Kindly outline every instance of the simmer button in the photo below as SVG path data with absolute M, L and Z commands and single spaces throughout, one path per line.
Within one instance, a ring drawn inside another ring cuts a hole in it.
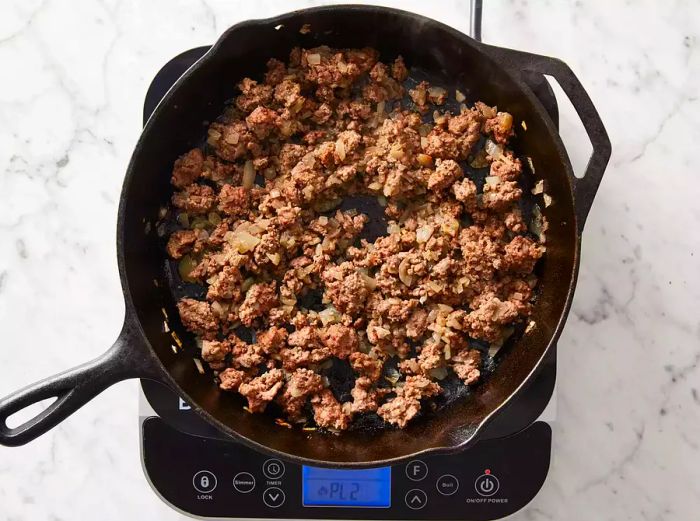
M 255 479 L 253 475 L 247 472 L 239 472 L 233 479 L 233 485 L 236 490 L 241 493 L 248 493 L 252 491 L 255 487 Z

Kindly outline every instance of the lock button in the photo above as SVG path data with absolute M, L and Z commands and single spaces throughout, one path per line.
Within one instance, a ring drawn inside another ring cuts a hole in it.
M 217 485 L 217 479 L 215 475 L 211 472 L 207 470 L 202 470 L 193 475 L 193 485 L 196 490 L 201 493 L 209 493 L 213 491 Z

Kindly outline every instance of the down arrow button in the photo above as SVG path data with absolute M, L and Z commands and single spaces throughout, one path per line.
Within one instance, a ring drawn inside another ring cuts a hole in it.
M 284 493 L 280 488 L 274 487 L 270 487 L 264 491 L 263 496 L 263 500 L 266 506 L 273 508 L 278 508 L 284 504 L 286 497 Z

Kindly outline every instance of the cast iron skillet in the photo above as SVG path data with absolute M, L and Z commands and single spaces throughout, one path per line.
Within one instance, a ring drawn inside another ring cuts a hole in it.
M 183 75 L 166 95 L 145 126 L 127 170 L 118 213 L 117 246 L 119 268 L 126 304 L 125 324 L 115 344 L 100 358 L 28 387 L 0 400 L 0 444 L 11 446 L 25 444 L 52 428 L 107 387 L 127 378 L 146 378 L 164 382 L 190 403 L 193 409 L 218 429 L 253 448 L 305 464 L 340 467 L 380 466 L 428 452 L 454 453 L 475 442 L 481 429 L 531 379 L 548 349 L 556 343 L 569 310 L 578 271 L 581 231 L 612 149 L 602 123 L 588 95 L 567 65 L 557 59 L 486 45 L 431 19 L 390 8 L 349 5 L 305 9 L 269 19 L 243 22 L 227 30 L 209 52 Z M 376 47 L 385 61 L 401 53 L 408 65 L 428 72 L 432 84 L 461 89 L 472 103 L 478 99 L 512 113 L 516 121 L 526 120 L 527 131 L 518 132 L 518 147 L 532 157 L 536 171 L 546 179 L 547 191 L 555 202 L 543 212 L 550 222 L 546 255 L 541 265 L 539 297 L 532 316 L 538 326 L 498 356 L 496 372 L 464 399 L 429 420 L 416 421 L 403 430 L 344 432 L 337 436 L 275 426 L 269 416 L 247 414 L 237 396 L 219 392 L 211 377 L 199 375 L 189 353 L 173 353 L 171 337 L 163 332 L 163 307 L 169 313 L 171 326 L 184 336 L 167 282 L 167 261 L 154 229 L 160 207 L 167 205 L 172 191 L 169 181 L 173 160 L 202 140 L 204 120 L 213 121 L 232 94 L 233 87 L 243 76 L 260 77 L 270 56 L 285 60 L 292 47 L 323 44 L 338 47 Z M 592 142 L 593 152 L 583 178 L 575 179 L 568 156 L 552 122 L 521 76 L 526 70 L 553 76 L 571 100 Z M 7 428 L 7 416 L 46 398 L 58 398 L 47 409 L 17 428 Z M 302 36 L 298 29 L 309 23 L 313 32 Z

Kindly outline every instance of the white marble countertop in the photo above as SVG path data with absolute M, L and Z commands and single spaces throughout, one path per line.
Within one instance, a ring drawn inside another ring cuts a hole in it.
M 535 500 L 513 520 L 697 520 L 700 507 L 700 282 L 700 180 L 693 162 L 700 137 L 700 6 L 689 1 L 662 8 L 655 2 L 523 2 L 488 1 L 485 9 L 484 41 L 556 56 L 566 61 L 581 78 L 607 125 L 615 151 L 586 227 L 578 291 L 559 348 L 559 390 L 552 465 L 548 480 Z M 0 395 L 95 356 L 112 343 L 120 328 L 124 310 L 117 272 L 114 234 L 119 193 L 125 168 L 140 131 L 142 103 L 147 86 L 160 65 L 182 50 L 212 42 L 230 25 L 245 18 L 262 17 L 316 2 L 165 1 L 13 1 L 0 4 Z M 0 450 L 0 520 L 182 519 L 151 492 L 142 474 L 138 454 L 136 383 L 129 382 L 114 386 L 47 435 L 25 447 Z M 400 1 L 401 6 L 468 30 L 467 2 L 422 2 Z M 563 110 L 562 130 L 576 167 L 581 167 L 589 150 L 571 110 Z

